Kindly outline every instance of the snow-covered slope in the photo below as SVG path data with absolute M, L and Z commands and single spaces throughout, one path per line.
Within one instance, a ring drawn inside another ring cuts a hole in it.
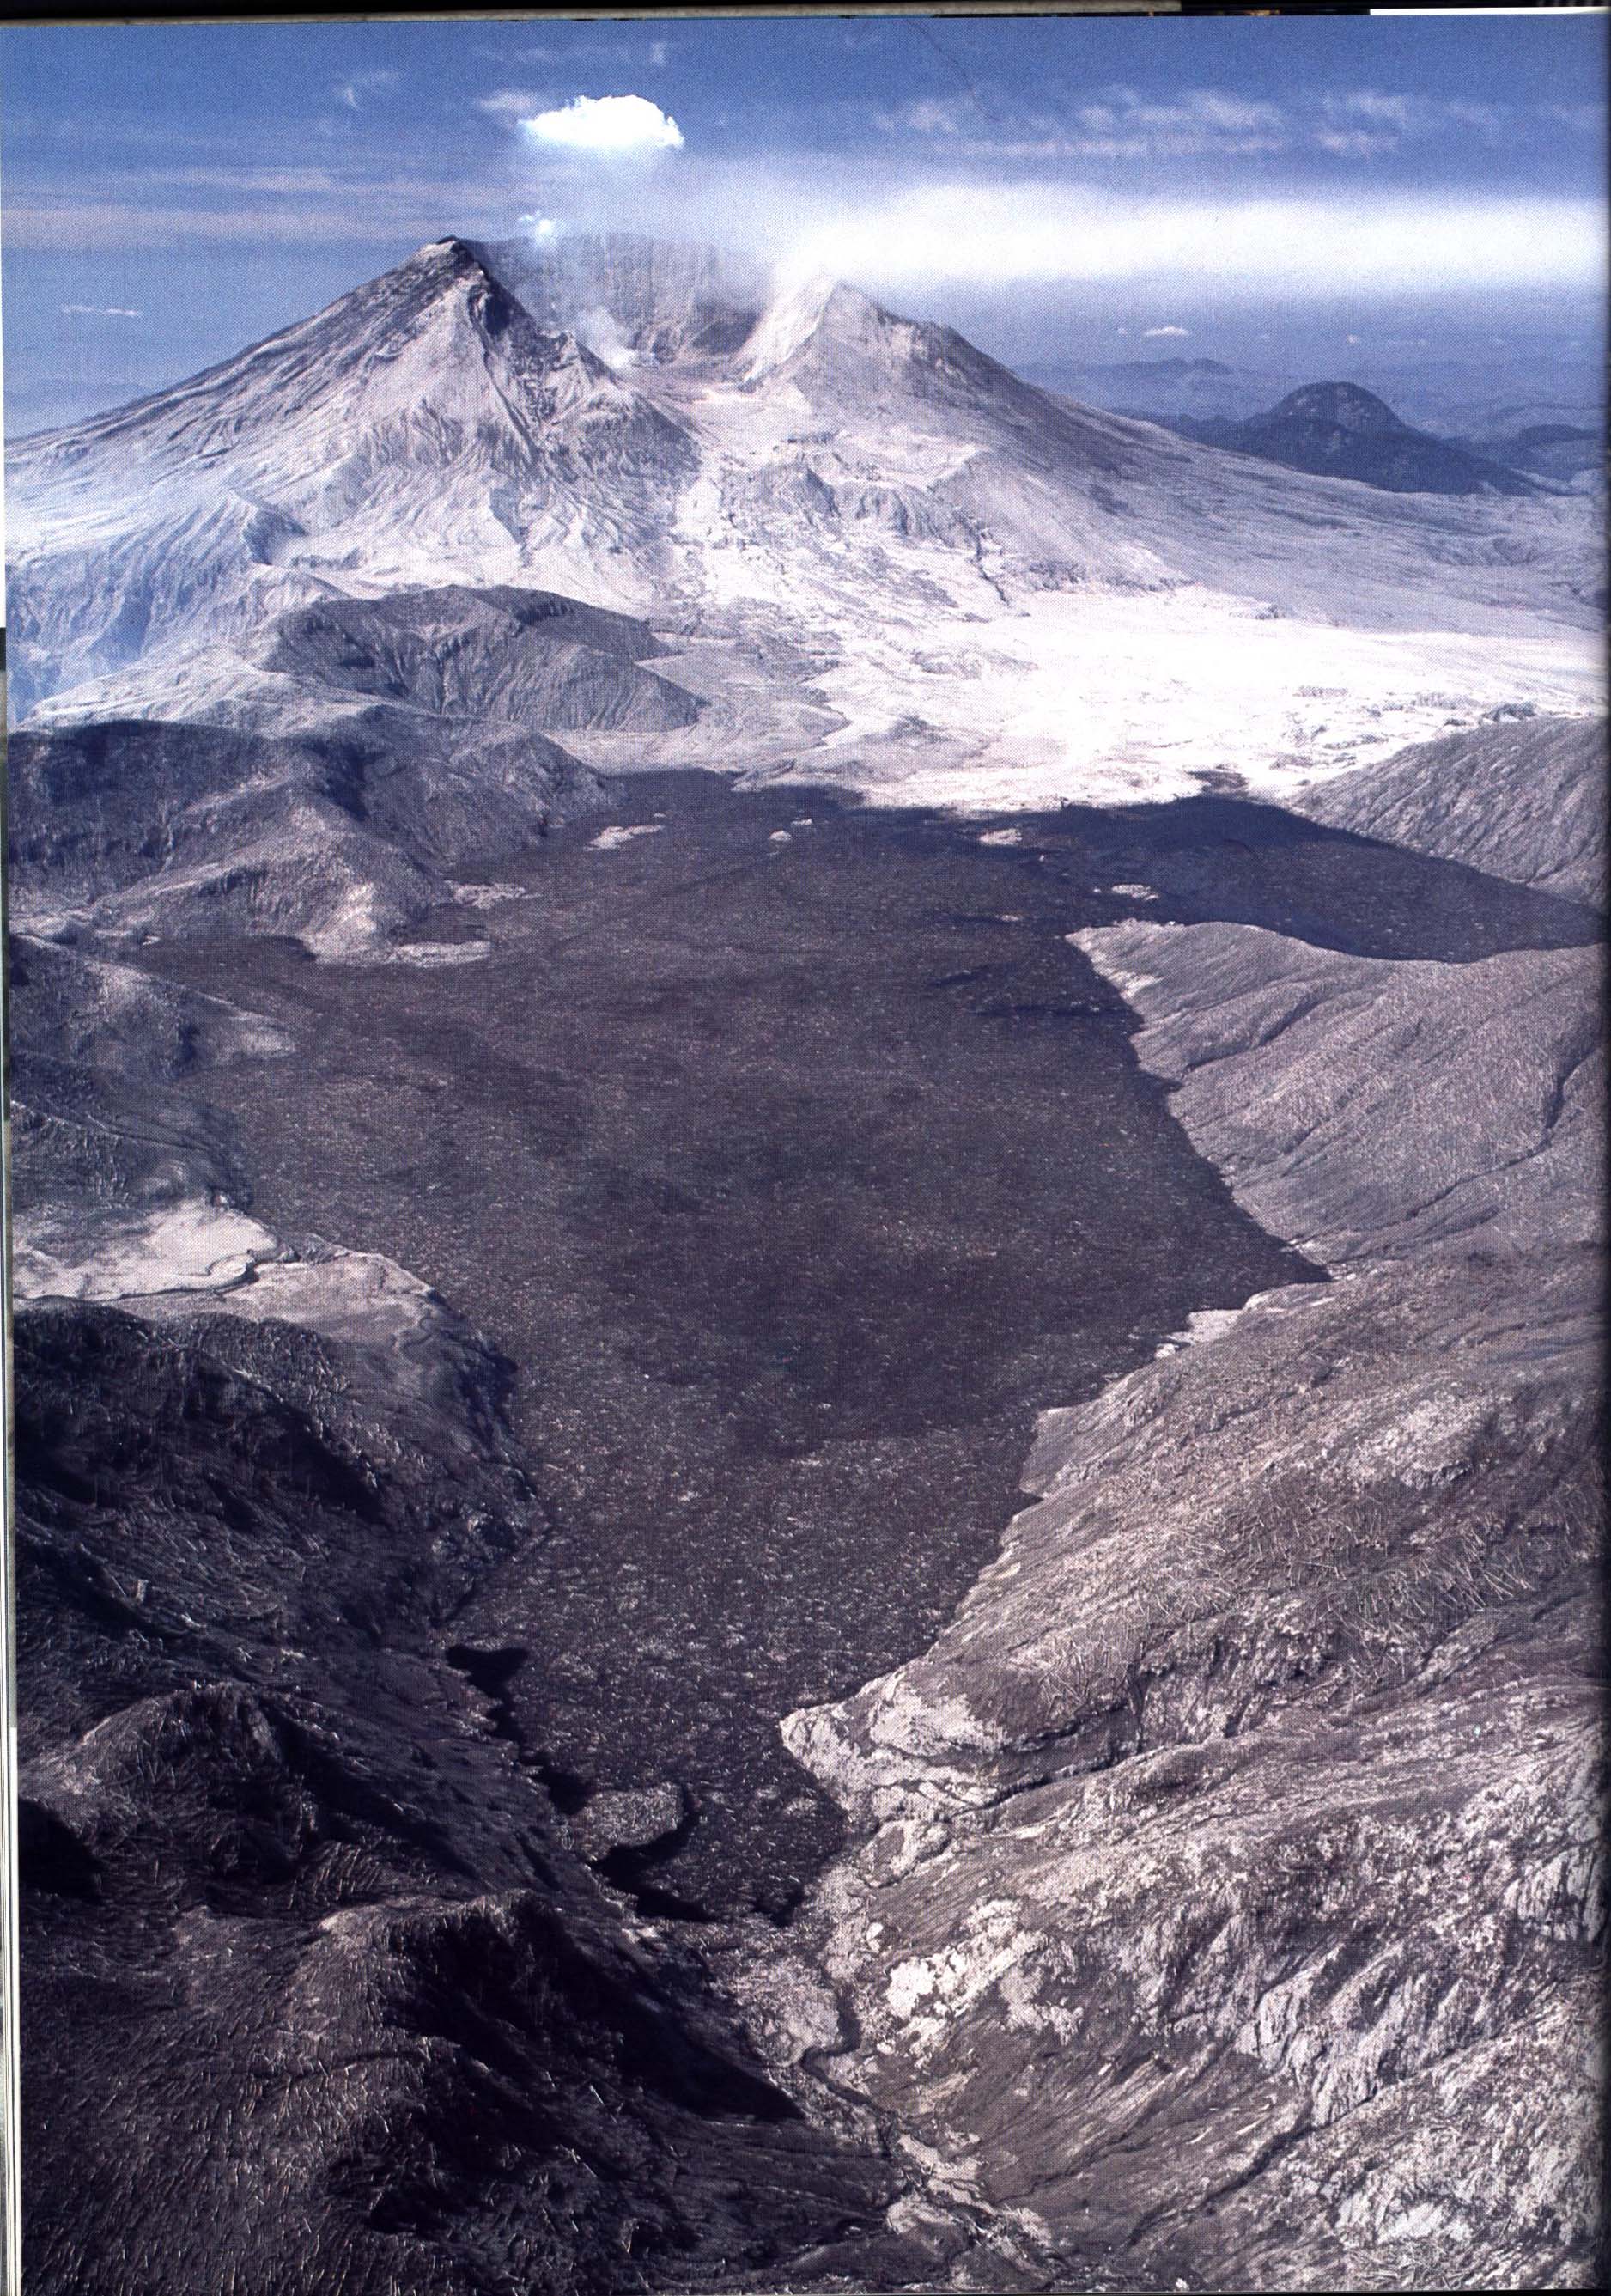
M 377 592 L 445 579 L 490 584 L 521 578 L 551 554 L 589 573 L 610 553 L 628 553 L 644 575 L 690 454 L 683 434 L 568 332 L 542 330 L 458 241 L 446 239 L 298 325 L 177 388 L 70 430 L 20 441 L 8 470 L 20 712 L 31 698 L 213 639 L 239 639 L 271 612 L 336 591 Z
M 341 599 L 458 587 L 546 590 L 648 617 L 676 648 L 664 675 L 707 704 L 659 713 L 575 703 L 551 725 L 595 766 L 716 762 L 834 778 L 902 799 L 1013 806 L 1066 797 L 1165 795 L 1231 775 L 1276 791 L 1461 726 L 1509 702 L 1574 715 L 1594 707 L 1602 686 L 1592 521 L 1583 504 L 1393 496 L 1227 455 L 1035 390 L 947 328 L 896 317 L 840 282 L 762 281 L 718 255 L 620 237 L 531 247 L 441 241 L 319 315 L 187 383 L 72 430 L 20 440 L 10 462 L 17 716 L 45 722 L 158 715 L 241 722 L 242 709 L 352 708 L 350 691 L 264 686 L 269 624 Z

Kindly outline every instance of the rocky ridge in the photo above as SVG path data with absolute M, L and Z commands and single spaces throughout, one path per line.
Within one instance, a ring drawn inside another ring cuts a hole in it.
M 1182 431 L 1200 440 L 1304 472 L 1334 476 L 1392 492 L 1469 495 L 1528 496 L 1543 490 L 1535 478 L 1455 442 L 1438 439 L 1403 422 L 1383 399 L 1355 383 L 1325 382 L 1300 386 L 1266 412 L 1241 421 L 1181 418 Z
M 1295 795 L 1294 807 L 1313 817 L 1395 844 L 1465 862 L 1510 879 L 1604 906 L 1607 896 L 1607 738 L 1602 718 L 1559 718 L 1512 710 L 1474 730 L 1412 747 L 1382 766 L 1349 773 Z
M 841 1703 L 793 1716 L 788 1742 L 850 1811 L 864 1839 L 822 1885 L 797 1935 L 798 1992 L 754 1983 L 752 2010 L 781 2066 L 826 2071 L 896 2128 L 912 2169 L 994 2229 L 995 2265 L 957 2264 L 959 2285 L 1412 2287 L 1593 2284 L 1599 2266 L 1605 1755 L 1597 1578 L 1604 1506 L 1598 1447 L 1600 1120 L 1595 953 L 1536 952 L 1438 967 L 1353 959 L 1250 927 L 1128 922 L 1079 939 L 1141 1014 L 1137 1057 L 1176 1085 L 1175 1111 L 1248 1209 L 1336 1273 L 1205 1318 L 1086 1407 L 1046 1414 L 1002 1553 L 928 1652 Z

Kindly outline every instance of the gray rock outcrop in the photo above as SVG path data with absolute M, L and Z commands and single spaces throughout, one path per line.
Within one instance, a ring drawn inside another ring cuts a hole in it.
M 1602 718 L 1505 714 L 1477 728 L 1409 748 L 1385 763 L 1340 775 L 1296 795 L 1295 808 L 1337 827 L 1469 865 L 1540 890 L 1603 906 L 1607 897 L 1607 730 Z
M 1332 1263 L 1336 1280 L 1263 1295 L 1077 1409 L 1046 1414 L 1025 1481 L 1038 1497 L 931 1650 L 841 1702 L 792 1716 L 787 1741 L 849 1810 L 863 1838 L 818 1890 L 797 1942 L 833 1998 L 757 1990 L 756 2013 L 776 2054 L 859 2095 L 895 2128 L 916 2184 L 981 2226 L 966 2284 L 1287 2289 L 1593 2284 L 1599 2233 L 1604 1738 L 1599 1684 L 1598 1159 L 1587 1075 L 1595 966 L 1587 952 L 1525 953 L 1460 967 L 1368 964 L 1249 928 L 1135 923 L 1079 937 L 1143 1015 L 1138 1056 L 1179 1083 L 1176 1112 L 1247 1206 Z
M 1223 924 L 1182 927 L 1139 922 L 1077 934 L 1076 942 L 1124 992 L 1146 1023 L 1134 1041 L 1141 1064 L 1177 1086 L 1173 1108 L 1199 1151 L 1224 1170 L 1237 1195 L 1263 1224 L 1332 1266 L 1468 1237 L 1495 1246 L 1585 1240 L 1600 1233 L 1599 1179 L 1604 1152 L 1605 1056 L 1599 1006 L 1602 960 L 1596 948 L 1512 951 L 1468 964 L 1394 962 L 1351 957 L 1254 927 Z

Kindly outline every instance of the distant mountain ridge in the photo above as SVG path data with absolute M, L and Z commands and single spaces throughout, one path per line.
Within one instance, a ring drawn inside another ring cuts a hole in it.
M 1326 381 L 1300 386 L 1266 413 L 1243 422 L 1181 417 L 1174 427 L 1201 441 L 1310 473 L 1347 479 L 1390 492 L 1525 496 L 1543 491 L 1532 478 L 1405 423 L 1378 396 L 1352 381 Z

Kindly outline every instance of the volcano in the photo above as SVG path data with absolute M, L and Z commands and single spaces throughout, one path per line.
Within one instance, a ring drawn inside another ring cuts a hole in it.
M 1345 484 L 1346 454 L 1316 476 L 1221 452 L 1037 390 L 946 326 L 898 316 L 842 281 L 762 274 L 709 250 L 617 235 L 562 235 L 552 245 L 442 239 L 320 313 L 192 380 L 84 424 L 16 442 L 9 463 L 16 718 L 35 724 L 151 717 L 283 728 L 351 708 L 351 695 L 285 685 L 280 620 L 338 599 L 534 588 L 643 619 L 676 654 L 663 668 L 701 704 L 648 752 L 622 747 L 620 705 L 564 728 L 593 765 L 744 763 L 946 801 L 1176 794 L 1237 775 L 1254 786 L 1288 786 L 1292 762 L 1350 767 L 1509 702 L 1580 708 L 1595 676 L 1592 538 L 1581 504 L 1484 495 L 1433 499 Z M 1282 422 L 1331 425 L 1360 452 L 1419 453 L 1418 434 L 1361 427 L 1354 400 L 1304 401 Z M 1190 688 L 1164 742 L 1157 711 Z M 1481 641 L 1503 629 L 1503 667 Z

